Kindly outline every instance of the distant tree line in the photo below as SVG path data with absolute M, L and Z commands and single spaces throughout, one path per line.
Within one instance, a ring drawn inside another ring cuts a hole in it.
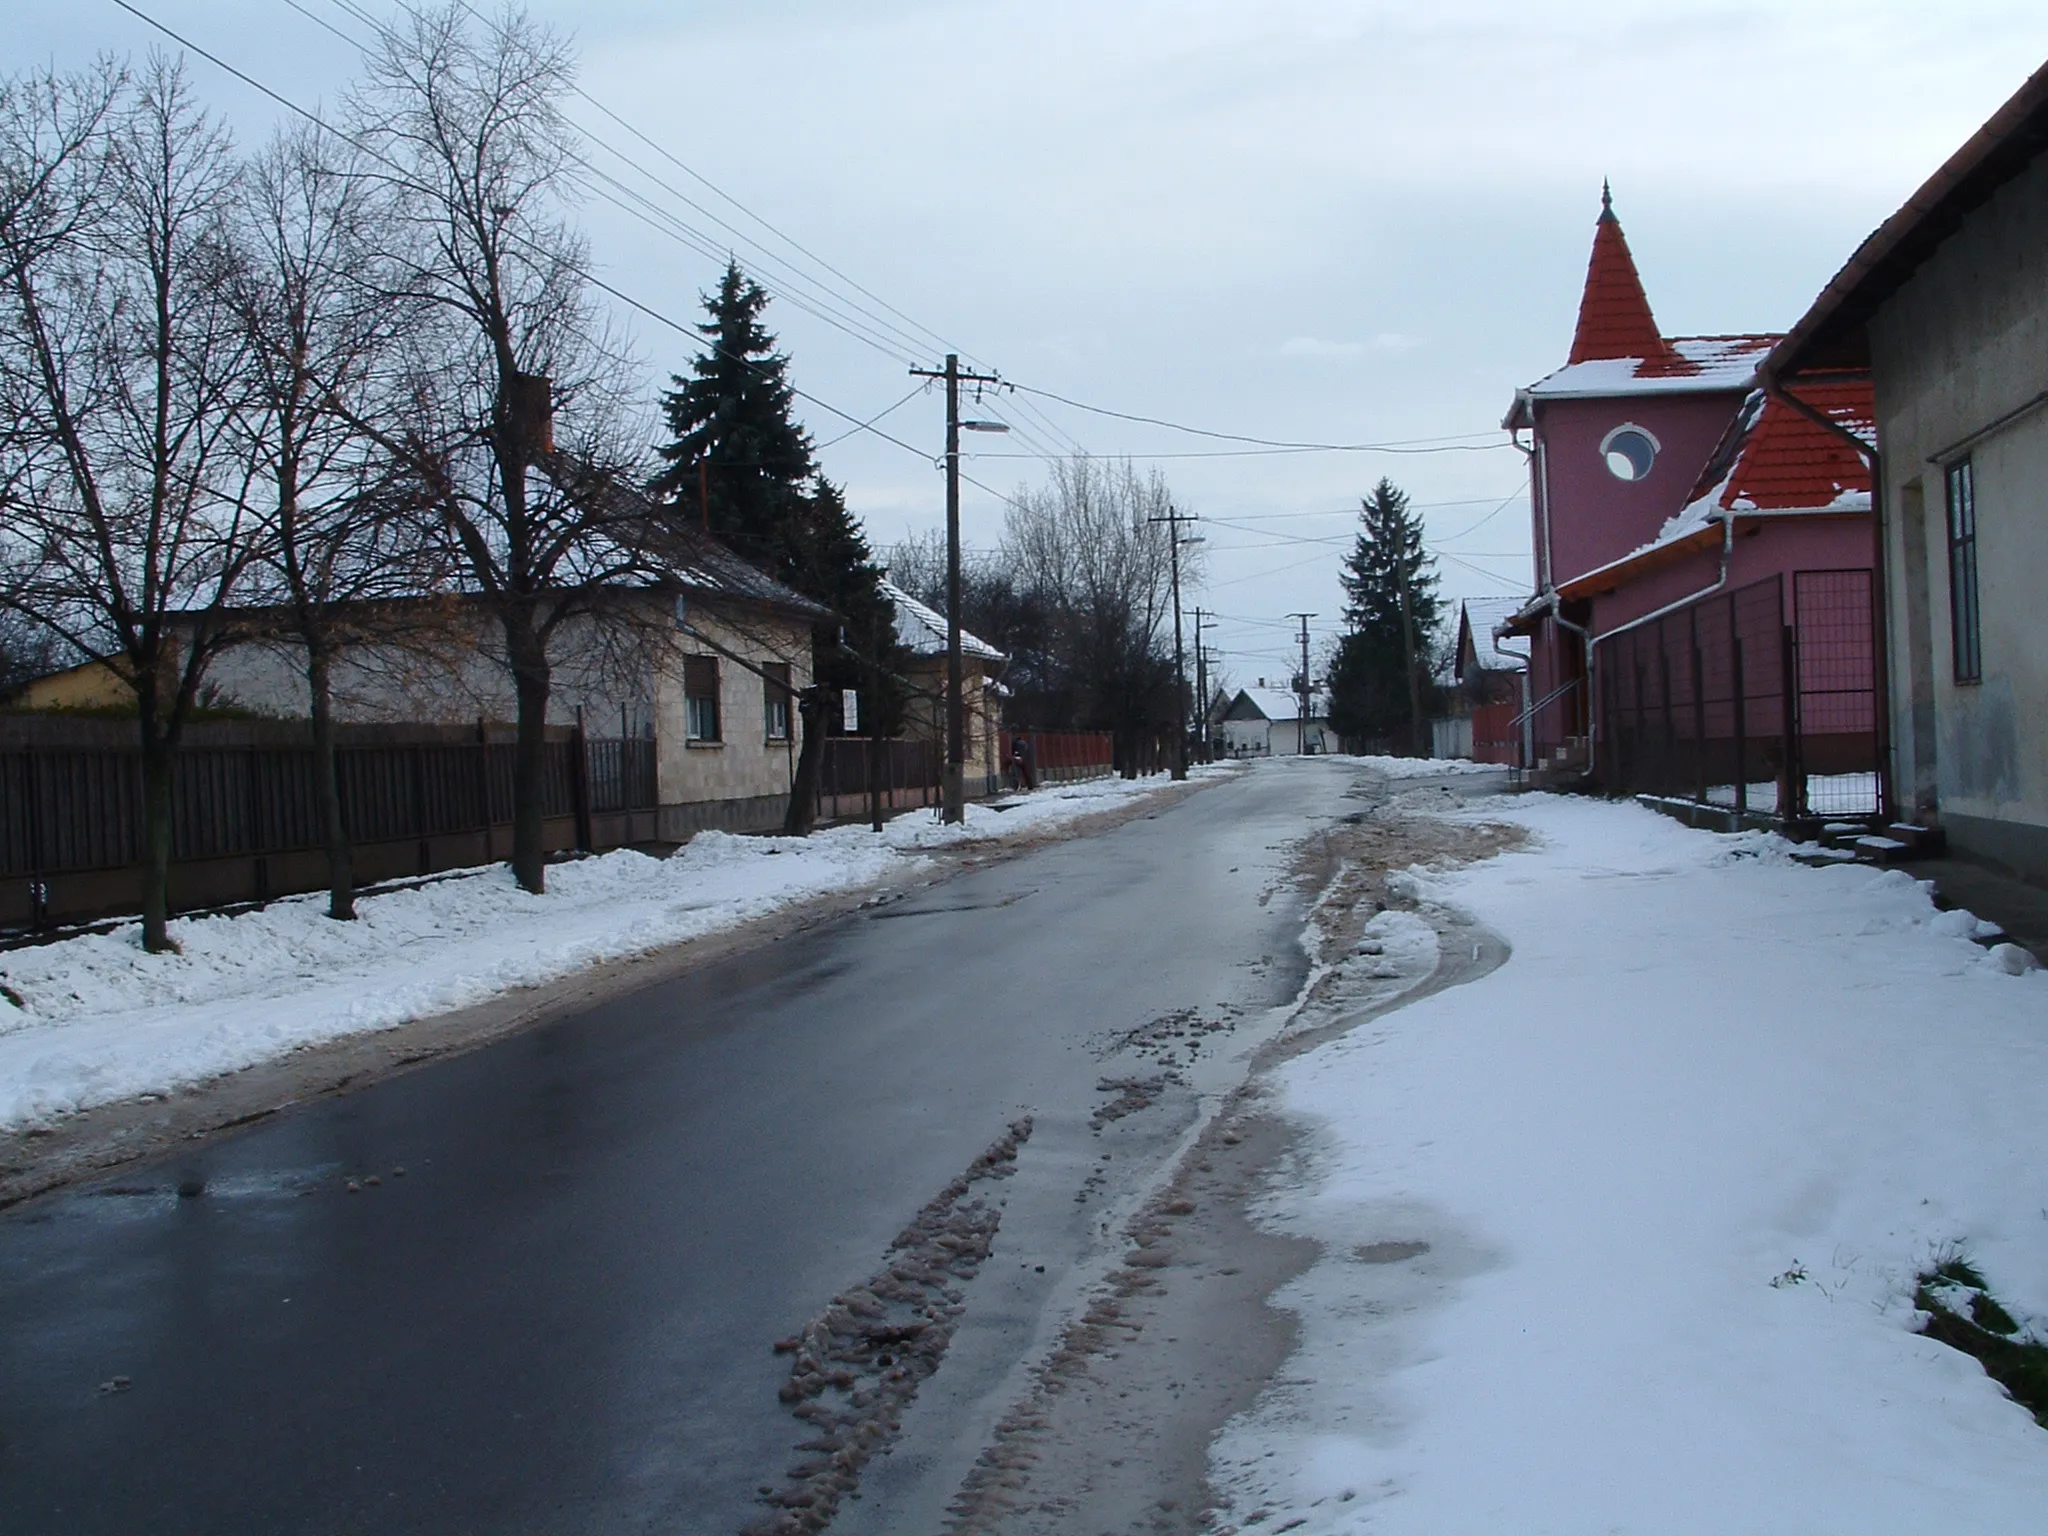
M 1173 651 L 1170 524 L 1162 521 L 1175 507 L 1169 487 L 1157 470 L 1141 475 L 1129 462 L 1078 456 L 1054 463 L 1044 485 L 1019 491 L 1008 500 L 999 548 L 962 555 L 962 624 L 1005 654 L 1006 720 L 1026 728 L 1107 730 L 1115 734 L 1118 765 L 1135 774 L 1148 746 L 1168 738 L 1180 719 Z M 889 556 L 889 578 L 942 613 L 946 605 L 946 550 L 943 535 L 935 532 L 899 543 Z M 1200 576 L 1199 551 L 1184 547 L 1180 561 L 1184 586 Z

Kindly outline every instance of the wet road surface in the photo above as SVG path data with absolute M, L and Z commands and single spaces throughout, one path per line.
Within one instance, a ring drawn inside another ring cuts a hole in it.
M 968 1323 L 985 1292 L 1021 1351 L 1038 1305 L 1089 1240 L 1071 1192 L 1091 1167 L 1086 1125 L 1116 1037 L 1177 1008 L 1257 1010 L 1283 1003 L 1300 984 L 1299 904 L 1279 886 L 1287 844 L 1350 807 L 1351 769 L 1303 760 L 1273 764 L 1123 827 L 996 864 L 464 1056 L 290 1112 L 183 1157 L 28 1204 L 0 1219 L 0 1532 L 731 1532 L 763 1512 L 754 1493 L 781 1473 L 799 1429 L 775 1394 L 787 1368 L 768 1348 L 871 1269 L 905 1221 L 1023 1111 L 1038 1116 L 997 1242 L 1010 1278 L 967 1285 Z M 956 1369 L 998 1379 L 1011 1363 L 986 1335 Z M 1156 1157 L 1168 1136 L 1126 1143 Z

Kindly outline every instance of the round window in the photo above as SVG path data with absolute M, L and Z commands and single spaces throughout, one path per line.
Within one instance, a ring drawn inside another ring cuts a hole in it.
M 1643 480 L 1650 472 L 1659 449 L 1657 441 L 1644 429 L 1631 424 L 1615 428 L 1606 436 L 1601 445 L 1601 453 L 1610 472 L 1618 479 L 1631 482 Z

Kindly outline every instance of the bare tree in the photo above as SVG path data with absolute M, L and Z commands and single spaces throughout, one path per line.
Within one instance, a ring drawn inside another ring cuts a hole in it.
M 145 947 L 165 950 L 172 826 L 172 758 L 212 655 L 227 638 L 226 610 L 257 549 L 227 439 L 246 377 L 248 342 L 225 301 L 230 219 L 239 173 L 227 134 L 193 105 L 179 64 L 154 56 L 131 87 L 107 70 L 82 80 L 14 82 L 0 147 L 8 187 L 41 190 L 9 197 L 0 231 L 5 314 L 0 323 L 0 413 L 6 420 L 7 535 L 21 575 L 11 600 L 81 653 L 105 654 L 135 691 L 143 784 Z
M 584 243 L 566 218 L 577 151 L 559 102 L 573 80 L 567 45 L 515 11 L 485 20 L 460 3 L 408 14 L 380 37 L 351 111 L 389 197 L 388 256 L 400 277 L 391 297 L 425 306 L 408 335 L 417 353 L 409 416 L 383 435 L 434 502 L 463 585 L 485 603 L 501 627 L 517 708 L 512 868 L 524 889 L 544 890 L 543 797 L 552 640 L 610 584 L 647 568 L 641 520 L 620 514 L 623 498 L 574 494 L 572 483 L 643 478 L 637 445 L 648 437 L 628 405 L 633 373 L 592 302 Z M 539 473 L 572 462 L 575 474 Z
M 1141 742 L 1177 720 L 1170 644 L 1172 547 L 1165 518 L 1175 505 L 1163 477 L 1155 470 L 1142 478 L 1127 461 L 1102 461 L 1079 456 L 1054 464 L 1048 484 L 1014 497 L 1007 512 L 1002 554 L 1020 587 L 1036 596 L 1047 614 L 1049 686 L 1062 692 L 1074 723 L 1113 730 L 1125 775 L 1135 775 Z M 1184 554 L 1181 578 L 1188 583 L 1199 573 L 1198 564 Z
M 390 299 L 368 231 L 375 227 L 382 201 L 360 153 L 307 126 L 284 131 L 249 165 L 245 179 L 234 303 L 251 341 L 250 385 L 244 400 L 244 445 L 263 493 L 252 498 L 266 526 L 263 596 L 278 599 L 287 632 L 302 650 L 330 893 L 329 916 L 341 921 L 354 918 L 352 851 L 343 813 L 333 722 L 333 676 L 336 662 L 354 645 L 393 639 L 394 616 L 418 611 L 379 600 L 415 596 L 435 585 L 435 543 L 421 526 L 418 484 L 361 423 L 388 416 L 405 403 L 392 378 L 398 339 L 414 306 Z

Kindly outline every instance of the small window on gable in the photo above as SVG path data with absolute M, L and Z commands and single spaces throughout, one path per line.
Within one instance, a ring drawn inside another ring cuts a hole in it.
M 1611 430 L 1601 442 L 1600 451 L 1609 472 L 1618 479 L 1629 482 L 1639 481 L 1647 477 L 1653 467 L 1660 445 L 1648 431 L 1633 424 L 1625 424 Z
M 684 657 L 685 731 L 687 741 L 716 742 L 720 740 L 719 680 L 717 658 L 710 656 L 691 655 Z

